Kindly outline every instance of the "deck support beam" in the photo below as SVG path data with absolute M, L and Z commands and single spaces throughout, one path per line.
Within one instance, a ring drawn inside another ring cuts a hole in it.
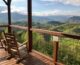
M 11 33 L 11 26 L 10 28 L 11 22 L 11 4 L 9 4 L 8 7 L 8 32 Z
M 29 49 L 28 51 L 31 52 L 32 50 L 32 31 L 30 30 L 32 27 L 32 0 L 28 0 L 28 37 Z
M 6 5 L 7 5 L 8 15 L 8 33 L 11 33 L 11 29 L 10 24 L 11 26 L 11 1 L 13 0 L 6 0 L 8 1 L 4 0 L 3 0 Z

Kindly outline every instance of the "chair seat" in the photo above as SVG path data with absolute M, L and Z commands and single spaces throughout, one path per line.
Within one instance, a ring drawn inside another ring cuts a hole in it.
M 20 51 L 19 52 L 21 57 L 25 57 L 27 54 L 27 50 L 26 45 L 24 45 L 18 48 Z M 14 55 L 15 54 L 16 55 L 17 50 L 15 49 L 11 49 Z

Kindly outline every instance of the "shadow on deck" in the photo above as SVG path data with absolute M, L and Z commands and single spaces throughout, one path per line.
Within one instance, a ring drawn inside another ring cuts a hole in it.
M 4 49 L 0 48 L 0 65 L 55 65 L 53 64 L 45 58 L 42 57 L 44 56 L 40 56 L 36 51 L 31 52 L 27 57 L 26 60 L 25 60 L 18 64 L 16 64 L 16 60 L 17 59 L 13 58 L 9 60 L 6 60 L 5 58 L 8 54 Z

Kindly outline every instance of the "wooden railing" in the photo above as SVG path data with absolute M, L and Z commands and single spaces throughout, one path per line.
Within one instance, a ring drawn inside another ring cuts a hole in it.
M 8 27 L 8 25 L 0 25 L 0 27 Z
M 15 25 L 10 25 L 10 27 L 20 29 L 24 30 L 28 30 L 28 27 L 21 26 Z
M 32 28 L 30 29 L 33 33 L 34 32 L 45 34 L 48 34 L 52 36 L 57 36 L 58 38 L 61 37 L 65 37 L 75 39 L 80 40 L 80 36 L 78 35 L 68 34 L 61 32 L 52 31 L 40 29 Z M 54 45 L 54 53 L 53 57 L 54 61 L 54 64 L 57 65 L 58 60 L 57 62 L 58 58 L 57 60 L 58 55 L 58 51 L 59 47 L 58 48 L 59 43 L 58 39 L 57 41 L 55 40 L 53 41 Z M 11 28 L 13 28 L 25 30 L 27 31 L 28 29 L 28 27 L 21 26 L 15 25 L 10 25 Z M 7 25 L 0 25 L 0 27 L 7 27 Z
M 41 33 L 48 34 L 54 36 L 62 37 L 66 37 L 74 39 L 76 39 L 80 40 L 80 36 L 79 35 L 69 34 L 61 32 L 52 31 L 41 29 L 33 28 L 29 30 L 32 30 L 30 31 Z M 21 26 L 15 25 L 9 25 L 13 28 L 16 28 L 24 30 L 28 30 L 28 27 Z

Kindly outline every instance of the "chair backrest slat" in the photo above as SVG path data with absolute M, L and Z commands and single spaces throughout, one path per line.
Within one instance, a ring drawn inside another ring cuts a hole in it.
M 19 48 L 16 38 L 14 34 L 15 33 L 4 33 L 4 34 L 6 41 L 7 44 L 9 49 L 11 50 L 15 49 L 13 50 L 16 50 L 18 56 L 20 57 Z
M 18 47 L 17 40 L 16 42 L 15 35 L 14 34 L 6 33 L 5 34 L 6 41 L 10 48 L 13 49 L 14 47 Z

